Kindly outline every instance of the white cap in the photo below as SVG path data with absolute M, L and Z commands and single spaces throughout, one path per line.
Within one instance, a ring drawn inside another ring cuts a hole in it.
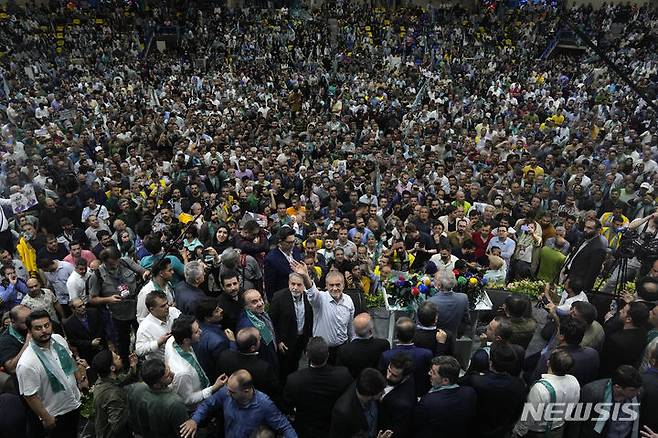
M 651 193 L 653 190 L 653 188 L 650 183 L 646 182 L 642 182 L 644 183 L 641 183 L 640 188 L 642 188 L 646 189 L 648 193 Z

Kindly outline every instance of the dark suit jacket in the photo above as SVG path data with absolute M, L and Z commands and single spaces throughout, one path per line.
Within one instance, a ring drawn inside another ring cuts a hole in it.
M 284 342 L 289 348 L 296 343 L 298 337 L 296 313 L 291 292 L 286 288 L 275 293 L 270 305 L 269 314 L 273 324 L 278 342 Z M 304 302 L 304 330 L 303 337 L 307 339 L 311 336 L 313 324 L 313 311 L 306 294 L 302 294 L 302 298 Z
M 413 436 L 412 431 L 412 421 L 414 411 L 417 401 L 415 384 L 413 374 L 404 381 L 393 388 L 382 400 L 380 404 L 379 419 L 379 430 L 393 430 L 393 437 L 404 438 Z
M 103 323 L 97 310 L 93 308 L 87 308 L 87 318 L 89 329 L 85 328 L 81 321 L 74 315 L 68 318 L 63 321 L 63 326 L 69 342 L 78 352 L 79 356 L 86 360 L 89 364 L 98 350 L 95 350 L 90 343 L 96 338 L 101 338 L 101 345 L 107 347 Z
M 601 434 L 597 433 L 594 429 L 597 423 L 591 420 L 599 415 L 593 408 L 589 413 L 588 421 L 579 421 L 567 422 L 565 430 L 564 437 L 569 438 L 586 438 L 603 437 L 607 436 L 609 421 L 606 424 Z M 604 401 L 605 389 L 610 379 L 605 378 L 594 381 L 586 385 L 581 388 L 580 399 L 580 403 L 595 403 Z M 621 410 L 621 416 L 627 416 Z
M 350 438 L 356 435 L 360 436 L 367 436 L 368 430 L 367 420 L 356 394 L 356 383 L 353 383 L 337 400 L 332 410 L 330 432 L 329 436 L 332 438 Z
M 276 333 L 272 333 L 273 338 L 272 342 L 268 345 L 261 339 L 259 351 L 261 358 L 267 361 L 274 369 L 278 369 L 278 358 L 276 352 L 276 344 L 278 341 Z M 255 327 L 251 321 L 243 311 L 238 320 L 236 327 L 236 331 L 240 330 L 247 327 Z
M 349 387 L 353 380 L 347 368 L 327 365 L 319 368 L 304 368 L 289 375 L 284 390 L 284 402 L 287 409 L 296 408 L 294 427 L 300 438 L 324 438 L 328 436 L 331 422 L 331 412 L 336 401 Z
M 650 368 L 642 374 L 643 387 L 642 392 L 642 397 L 640 409 L 640 424 L 649 426 L 653 431 L 658 431 L 658 403 L 658 368 Z
M 601 377 L 610 377 L 616 368 L 624 364 L 637 366 L 645 349 L 646 343 L 646 330 L 642 328 L 622 330 L 621 331 L 607 335 L 602 348 L 600 374 Z
M 350 372 L 353 378 L 357 378 L 363 369 L 368 368 L 377 368 L 382 353 L 390 349 L 390 345 L 386 339 L 382 339 L 373 337 L 368 339 L 355 339 L 339 348 L 336 364 L 346 366 Z
M 239 318 L 242 311 L 242 307 L 239 299 L 236 301 L 231 298 L 227 293 L 221 293 L 217 299 L 218 305 L 224 312 L 222 320 L 222 326 L 226 328 L 230 329 L 237 334 L 236 327 L 238 318 Z
M 288 277 L 291 272 L 290 264 L 287 259 L 277 246 L 266 254 L 264 261 L 264 290 L 270 300 L 276 291 L 287 288 L 288 284 Z M 301 261 L 303 257 L 301 252 L 296 246 L 293 250 L 292 255 L 295 260 Z
M 446 389 L 424 395 L 420 400 L 416 408 L 414 416 L 415 438 L 435 438 L 438 430 L 444 437 L 464 437 L 469 436 L 469 431 L 473 425 L 473 420 L 476 414 L 476 393 L 473 388 L 466 386 L 462 386 L 452 389 Z
M 473 374 L 467 377 L 463 384 L 476 390 L 477 398 L 477 424 L 473 430 L 473 436 L 503 438 L 508 436 L 521 414 L 527 395 L 526 385 L 521 378 L 505 373 L 487 372 L 483 374 Z
M 607 248 L 600 237 L 593 238 L 577 255 L 580 244 L 573 245 L 570 253 L 565 262 L 565 266 L 572 260 L 569 271 L 575 273 L 584 280 L 584 284 L 583 289 L 587 291 L 592 290 L 596 279 L 601 270 L 601 267 L 607 254 Z
M 379 369 L 385 375 L 389 362 L 394 355 L 400 352 L 409 354 L 413 361 L 414 370 L 413 372 L 417 396 L 424 394 L 429 390 L 430 386 L 428 373 L 431 365 L 433 354 L 430 350 L 412 345 L 401 345 L 384 352 L 379 363 Z
M 590 347 L 584 347 L 568 345 L 564 347 L 571 355 L 574 361 L 574 366 L 568 373 L 576 377 L 581 387 L 593 381 L 598 377 L 599 371 L 599 355 L 597 351 Z M 552 351 L 548 351 L 541 355 L 534 372 L 527 381 L 532 383 L 541 379 L 542 374 L 547 373 L 547 362 Z
M 240 369 L 246 369 L 252 376 L 255 388 L 263 392 L 276 402 L 280 402 L 280 386 L 277 374 L 267 361 L 261 358 L 259 354 L 245 354 L 232 350 L 225 350 L 219 355 L 218 368 L 218 375 L 225 373 L 228 377 L 234 372 Z
M 454 351 L 455 339 L 451 331 L 446 331 L 447 338 L 445 343 L 441 344 L 436 341 L 436 329 L 432 330 L 417 328 L 414 338 L 414 343 L 417 347 L 429 349 L 435 356 L 448 355 L 453 355 Z

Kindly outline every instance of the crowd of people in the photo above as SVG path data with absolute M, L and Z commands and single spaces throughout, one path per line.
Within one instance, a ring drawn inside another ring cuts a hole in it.
M 623 81 L 590 49 L 580 56 L 546 51 L 561 26 L 559 10 L 540 5 L 468 11 L 459 7 L 382 9 L 337 0 L 308 9 L 228 9 L 205 2 L 160 2 L 101 3 L 90 9 L 72 2 L 28 9 L 12 7 L 0 14 L 0 43 L 0 308 L 4 313 L 0 349 L 0 435 L 43 437 L 319 437 L 658 437 L 658 260 L 629 252 L 627 235 L 641 233 L 646 249 L 658 238 L 658 130 L 655 105 L 634 94 L 627 80 L 653 99 L 658 92 L 658 14 L 650 6 L 610 5 L 570 9 L 569 16 L 627 76 Z M 534 311 L 528 296 L 513 293 L 476 339 L 472 354 L 460 355 L 457 340 L 472 333 L 468 297 L 459 292 L 456 277 L 468 271 L 500 285 L 519 280 L 543 280 L 547 285 Z M 390 279 L 409 272 L 430 275 L 435 293 L 410 314 L 397 314 L 394 345 L 376 331 L 369 310 Z M 589 410 L 578 422 L 567 411 L 553 412 L 554 418 L 526 415 L 526 408 L 543 413 L 547 403 L 571 404 L 579 401 L 612 405 L 603 421 Z M 627 291 L 602 313 L 590 298 L 618 290 L 620 282 Z M 85 399 L 86 426 L 79 421 Z

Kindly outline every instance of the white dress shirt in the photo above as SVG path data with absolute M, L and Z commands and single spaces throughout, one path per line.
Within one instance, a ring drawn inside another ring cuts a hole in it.
M 136 354 L 146 360 L 153 358 L 158 358 L 164 360 L 164 346 L 158 346 L 158 339 L 171 331 L 174 320 L 178 318 L 181 314 L 180 310 L 170 306 L 167 321 L 162 321 L 149 313 L 147 317 L 143 319 L 138 328 L 136 336 Z
M 136 318 L 139 324 L 149 315 L 148 309 L 146 307 L 145 301 L 147 294 L 155 290 L 160 290 L 166 294 L 168 303 L 172 307 L 174 303 L 174 293 L 170 283 L 166 284 L 164 289 L 161 289 L 152 279 L 146 284 L 144 285 L 138 294 L 137 300 L 136 313 Z
M 202 401 L 208 398 L 212 395 L 212 386 L 201 388 L 200 378 L 195 369 L 183 358 L 178 354 L 173 345 L 176 340 L 172 337 L 166 342 L 165 349 L 165 362 L 169 368 L 174 374 L 174 379 L 170 386 L 171 389 L 180 396 L 188 407 L 193 407 Z M 190 353 L 196 358 L 194 351 L 190 349 Z
M 52 333 L 50 348 L 46 349 L 39 347 L 55 366 L 54 372 L 59 380 L 64 386 L 64 390 L 54 393 L 44 367 L 31 346 L 25 349 L 18 362 L 16 370 L 19 386 L 20 394 L 24 396 L 37 395 L 50 415 L 57 416 L 68 413 L 81 406 L 81 398 L 76 379 L 74 374 L 65 375 L 57 353 L 53 347 L 52 340 L 64 346 L 72 358 L 72 354 L 66 341 L 63 337 Z

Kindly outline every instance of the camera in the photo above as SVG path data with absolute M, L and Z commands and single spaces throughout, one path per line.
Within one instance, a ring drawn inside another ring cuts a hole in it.
M 536 308 L 544 308 L 549 304 L 550 300 L 546 296 L 542 296 L 539 300 L 536 305 Z

